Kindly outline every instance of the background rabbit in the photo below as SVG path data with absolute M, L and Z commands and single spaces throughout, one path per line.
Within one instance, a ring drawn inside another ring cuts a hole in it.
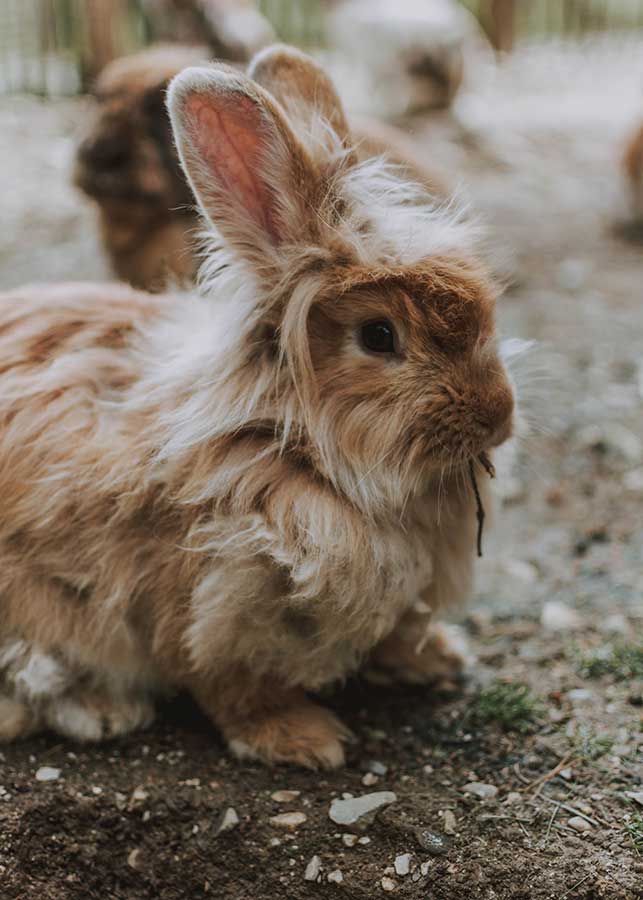
M 136 287 L 154 291 L 162 290 L 170 282 L 189 283 L 196 273 L 199 220 L 193 206 L 193 198 L 180 167 L 165 106 L 165 94 L 170 79 L 184 68 L 203 61 L 209 52 L 202 48 L 161 45 L 115 61 L 106 67 L 98 80 L 96 89 L 97 107 L 87 134 L 78 149 L 74 178 L 77 185 L 97 203 L 101 237 L 115 273 Z M 360 159 L 382 154 L 437 196 L 446 196 L 448 192 L 445 180 L 436 167 L 428 165 L 409 137 L 399 129 L 373 119 L 362 118 L 354 123 L 353 133 Z
M 188 688 L 238 755 L 322 767 L 342 764 L 348 730 L 306 694 L 343 677 L 366 660 L 412 680 L 430 680 L 462 664 L 442 631 L 431 628 L 431 612 L 462 600 L 470 589 L 476 537 L 475 502 L 466 480 L 471 461 L 510 436 L 514 395 L 496 351 L 493 286 L 472 254 L 469 226 L 434 208 L 422 190 L 401 179 L 379 160 L 358 164 L 340 102 L 321 69 L 297 51 L 276 47 L 257 58 L 250 71 L 274 91 L 223 65 L 186 70 L 171 85 L 169 104 L 181 159 L 214 238 L 202 295 L 155 296 L 116 286 L 29 287 L 1 297 L 0 488 L 4 500 L 0 522 L 0 735 L 8 740 L 45 725 L 82 740 L 118 734 L 149 721 L 155 692 Z
M 637 220 L 643 220 L 643 124 L 629 136 L 623 157 L 623 167 L 628 188 L 631 214 Z
M 177 282 L 191 281 L 197 269 L 192 247 L 196 218 L 192 208 L 193 198 L 180 168 L 164 103 L 164 93 L 170 80 L 178 71 L 203 59 L 207 52 L 198 48 L 161 45 L 110 63 L 99 76 L 95 91 L 97 106 L 87 134 L 77 151 L 74 181 L 97 204 L 101 237 L 116 276 L 136 286 L 155 291 L 162 290 L 170 276 Z

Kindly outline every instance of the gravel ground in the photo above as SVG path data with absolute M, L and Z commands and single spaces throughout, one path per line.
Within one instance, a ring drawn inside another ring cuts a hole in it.
M 494 262 L 508 284 L 500 312 L 502 332 L 537 342 L 520 375 L 532 427 L 511 473 L 498 486 L 505 497 L 493 532 L 488 532 L 475 603 L 460 621 L 477 659 L 461 692 L 440 696 L 356 680 L 328 699 L 360 737 L 345 771 L 322 775 L 236 763 L 228 758 L 218 737 L 184 697 L 161 710 L 157 724 L 144 734 L 100 747 L 70 746 L 49 735 L 4 748 L 0 757 L 0 895 L 8 900 L 86 898 L 232 898 L 240 900 L 400 896 L 436 900 L 533 898 L 629 900 L 643 895 L 643 728 L 643 514 L 643 248 L 621 237 L 626 206 L 617 165 L 622 140 L 642 112 L 643 44 L 630 41 L 520 51 L 495 73 L 476 71 L 453 116 L 412 123 L 416 132 L 485 219 Z M 97 246 L 91 212 L 67 184 L 69 160 L 85 108 L 82 100 L 43 104 L 33 99 L 0 100 L 1 286 L 32 280 L 109 277 Z M 396 800 L 351 826 L 338 825 L 328 817 L 333 798 L 393 791 Z

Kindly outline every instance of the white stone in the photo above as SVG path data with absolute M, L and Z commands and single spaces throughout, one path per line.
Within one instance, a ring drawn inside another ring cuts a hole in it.
M 411 854 L 405 853 L 397 856 L 394 861 L 394 868 L 397 875 L 402 877 L 408 875 L 410 871 Z
M 35 776 L 36 780 L 42 782 L 49 782 L 58 780 L 61 774 L 61 770 L 58 768 L 47 766 L 42 766 L 36 771 Z
M 580 833 L 588 832 L 592 830 L 591 824 L 585 819 L 579 816 L 574 816 L 569 819 L 567 823 L 569 827 Z
M 643 806 L 643 791 L 625 791 L 625 796 L 642 806 Z
M 509 792 L 506 798 L 506 804 L 513 804 L 521 802 L 524 799 L 521 793 L 514 791 Z
M 345 846 L 350 848 L 356 845 L 358 841 L 357 835 L 353 834 L 342 834 L 342 841 Z
M 342 800 L 334 799 L 331 803 L 329 811 L 329 817 L 335 824 L 347 826 L 357 824 L 362 820 L 369 819 L 379 809 L 389 805 L 397 800 L 396 793 L 389 791 L 382 791 Z
M 490 784 L 477 782 L 472 782 L 465 785 L 463 789 L 464 792 L 471 794 L 482 800 L 493 799 L 498 793 L 498 788 L 495 786 Z
M 340 869 L 336 869 L 328 874 L 327 881 L 333 883 L 338 883 L 336 884 L 342 883 L 344 879 L 343 874 Z
M 378 783 L 380 777 L 371 772 L 367 772 L 362 779 L 362 784 L 368 787 L 372 786 Z
M 381 776 L 385 776 L 388 771 L 388 767 L 379 761 L 373 760 L 368 763 L 368 767 L 369 771 L 376 775 Z
M 383 877 L 381 881 L 381 885 L 382 889 L 386 892 L 391 892 L 395 891 L 396 887 L 396 883 L 392 878 L 388 877 Z
M 305 869 L 304 878 L 307 881 L 317 881 L 321 870 L 321 861 L 320 856 L 314 855 L 309 862 Z

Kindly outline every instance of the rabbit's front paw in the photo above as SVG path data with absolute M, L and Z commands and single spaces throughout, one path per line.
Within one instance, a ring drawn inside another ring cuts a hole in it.
M 452 689 L 462 677 L 465 668 L 470 659 L 464 639 L 455 628 L 443 625 L 431 625 L 423 637 L 414 628 L 410 628 L 406 627 L 399 628 L 374 650 L 366 674 L 370 680 L 382 682 L 398 681 L 419 684 L 432 684 L 443 689 Z
M 9 742 L 19 738 L 26 737 L 34 731 L 37 723 L 32 713 L 25 704 L 8 696 L 0 695 L 0 743 Z
M 56 732 L 82 742 L 93 742 L 117 737 L 149 725 L 154 717 L 153 705 L 147 698 L 135 696 L 111 696 L 107 693 L 86 691 L 77 695 L 65 696 L 52 701 L 45 713 L 45 720 L 48 726 Z
M 252 719 L 230 730 L 225 729 L 230 748 L 238 758 L 258 759 L 268 763 L 282 762 L 295 764 L 312 769 L 333 769 L 342 766 L 345 760 L 344 745 L 352 736 L 348 728 L 330 711 L 307 700 L 268 714 L 262 718 Z

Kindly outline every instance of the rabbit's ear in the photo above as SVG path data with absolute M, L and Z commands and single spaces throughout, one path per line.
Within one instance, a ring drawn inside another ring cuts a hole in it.
M 284 113 L 270 95 L 246 76 L 222 64 L 205 68 L 188 68 L 175 77 L 168 90 L 168 106 L 181 162 L 201 207 L 227 241 L 246 257 L 255 258 L 269 247 L 302 238 L 310 218 L 311 195 L 316 181 L 313 164 L 287 122 Z
M 313 115 L 321 115 L 330 125 L 343 143 L 348 146 L 350 142 L 349 128 L 341 100 L 330 77 L 311 57 L 290 46 L 277 44 L 260 51 L 252 60 L 247 71 L 250 77 L 270 92 L 283 106 L 293 120 L 299 119 L 308 125 Z

